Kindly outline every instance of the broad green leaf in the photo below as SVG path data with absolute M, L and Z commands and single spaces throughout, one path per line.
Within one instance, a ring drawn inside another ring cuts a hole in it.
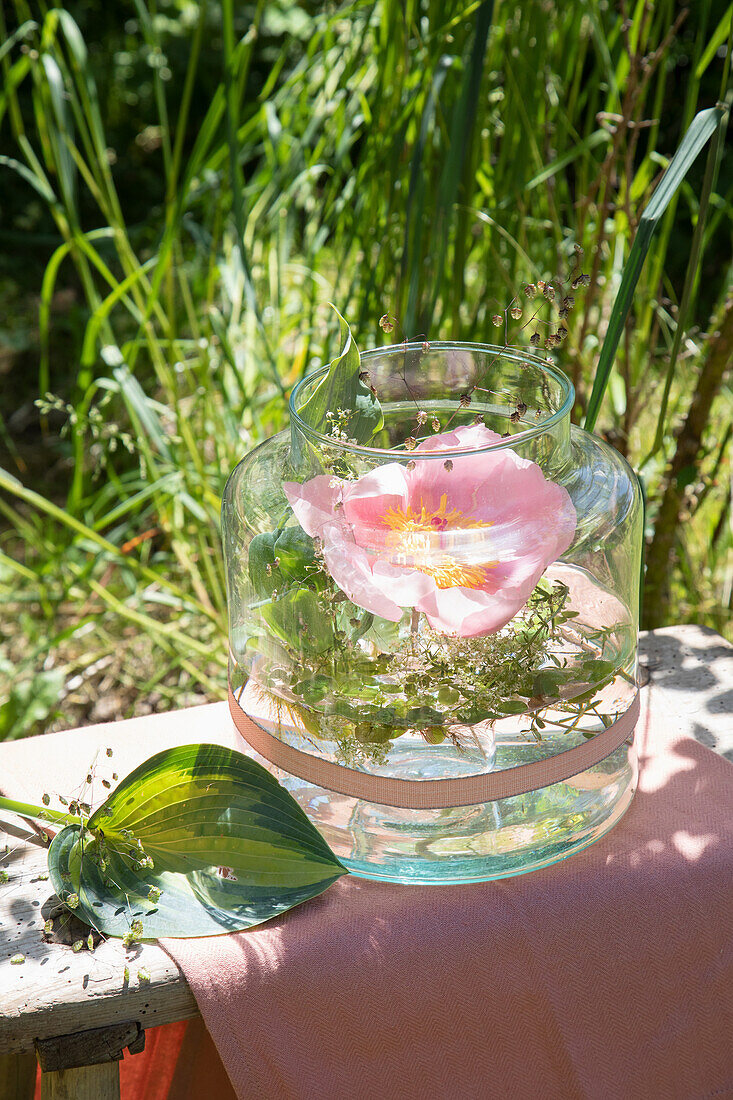
M 270 596 L 277 587 L 277 578 L 273 576 L 275 556 L 274 546 L 278 531 L 260 533 L 253 538 L 248 551 L 248 570 L 251 583 L 257 594 Z
M 350 634 L 351 643 L 355 643 L 364 636 L 371 627 L 374 621 L 374 616 L 371 612 L 367 612 L 357 618 L 358 626 L 352 627 L 353 615 L 349 613 L 349 619 L 348 626 L 351 627 Z M 351 612 L 351 605 L 348 610 Z
M 133 771 L 90 818 L 87 829 L 70 824 L 55 837 L 49 852 L 49 870 L 54 888 L 64 902 L 74 893 L 79 899 L 75 912 L 106 935 L 125 936 L 134 920 L 143 921 L 142 938 L 212 935 L 254 926 L 320 893 L 346 871 L 295 801 L 266 769 L 247 757 L 221 746 L 204 744 L 178 747 L 159 753 Z M 152 860 L 152 867 L 143 861 L 143 854 Z
M 613 675 L 615 671 L 615 667 L 613 661 L 606 661 L 595 659 L 589 659 L 582 662 L 582 669 L 585 676 L 592 682 L 599 682 Z
M 656 228 L 665 210 L 697 157 L 726 116 L 727 108 L 717 107 L 698 112 L 658 185 L 640 221 L 623 273 L 621 283 L 611 313 L 593 384 L 584 426 L 587 431 L 593 430 L 609 380 L 616 352 L 633 299 L 635 289 Z
M 309 589 L 303 588 L 289 592 L 284 596 L 260 607 L 260 614 L 273 634 L 294 650 L 312 653 L 323 653 L 334 645 L 334 631 L 332 621 L 322 608 L 315 593 Z
M 340 322 L 343 348 L 339 356 L 331 362 L 327 373 L 298 412 L 299 417 L 308 426 L 322 433 L 326 433 L 328 429 L 327 413 L 342 409 L 352 412 L 345 429 L 347 436 L 361 444 L 367 444 L 383 426 L 383 416 L 379 401 L 360 377 L 361 367 L 359 352 L 348 324 L 336 309 Z
M 248 570 L 253 587 L 259 595 L 271 595 L 273 591 L 293 582 L 307 580 L 314 582 L 318 579 L 314 571 L 315 555 L 313 541 L 301 527 L 290 527 L 256 535 L 250 545 L 248 555 Z
M 496 709 L 500 711 L 503 714 L 511 715 L 514 714 L 521 714 L 525 712 L 527 708 L 524 702 L 517 700 L 506 700 L 497 704 Z
M 79 902 L 73 912 L 105 935 L 123 937 L 130 931 L 133 919 L 142 921 L 142 938 L 182 938 L 221 934 L 255 926 L 321 893 L 336 877 L 318 886 L 273 889 L 241 885 L 236 877 L 224 877 L 217 871 L 195 871 L 185 874 L 152 871 L 145 875 L 131 869 L 130 863 L 115 852 L 111 854 L 104 876 L 93 859 L 95 842 L 85 844 L 78 879 L 69 869 L 69 859 L 81 840 L 80 826 L 68 826 L 54 839 L 49 856 L 50 874 L 59 896 L 65 899 L 72 893 L 78 894 Z
M 280 571 L 287 580 L 301 580 L 307 577 L 315 562 L 315 553 L 313 540 L 300 526 L 283 528 L 278 534 L 274 545 L 275 555 L 278 560 Z
M 565 670 L 548 668 L 542 670 L 535 675 L 532 684 L 532 694 L 539 696 L 556 696 L 561 686 L 568 682 L 568 674 Z

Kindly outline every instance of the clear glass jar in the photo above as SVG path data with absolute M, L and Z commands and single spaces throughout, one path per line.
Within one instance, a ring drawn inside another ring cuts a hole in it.
M 291 429 L 262 444 L 237 465 L 225 489 L 222 512 L 230 617 L 230 706 L 284 755 L 253 740 L 338 856 L 355 874 L 425 884 L 475 881 L 515 874 L 555 862 L 593 843 L 617 822 L 633 798 L 636 778 L 628 735 L 607 754 L 601 748 L 624 717 L 629 728 L 636 696 L 637 614 L 642 532 L 641 498 L 636 478 L 623 458 L 600 440 L 569 424 L 574 391 L 564 374 L 537 357 L 485 345 L 414 342 L 362 354 L 362 376 L 377 392 L 384 422 L 367 447 L 349 440 L 350 410 L 332 409 L 328 435 L 308 424 L 309 399 L 328 368 L 304 378 L 291 396 Z M 594 763 L 571 775 L 510 795 L 515 767 L 541 762 L 548 774 L 584 753 L 595 753 Z M 438 779 L 469 780 L 461 805 L 412 804 L 420 783 Z M 475 789 L 490 774 L 499 796 L 475 801 Z M 398 788 L 408 792 L 404 805 L 385 804 L 385 794 Z

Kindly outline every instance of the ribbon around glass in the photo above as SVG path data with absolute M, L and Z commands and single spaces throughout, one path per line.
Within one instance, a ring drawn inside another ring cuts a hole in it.
M 524 794 L 572 778 L 607 758 L 632 736 L 641 710 L 638 690 L 628 709 L 610 725 L 583 743 L 547 759 L 492 772 L 463 777 L 425 780 L 388 777 L 361 772 L 302 751 L 284 742 L 255 723 L 241 708 L 230 687 L 228 696 L 231 716 L 238 731 L 251 748 L 272 765 L 321 788 L 377 804 L 409 809 L 442 809 L 483 803 Z

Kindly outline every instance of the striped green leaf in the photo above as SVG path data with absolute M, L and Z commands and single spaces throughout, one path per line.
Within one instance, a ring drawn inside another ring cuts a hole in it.
M 142 921 L 142 938 L 203 936 L 255 926 L 320 893 L 347 872 L 295 801 L 268 771 L 251 759 L 221 746 L 205 744 L 183 746 L 160 752 L 131 773 L 92 816 L 86 827 L 70 824 L 54 838 L 49 854 L 49 870 L 55 890 L 67 904 L 71 894 L 79 898 L 74 911 L 106 935 L 125 936 L 134 921 Z

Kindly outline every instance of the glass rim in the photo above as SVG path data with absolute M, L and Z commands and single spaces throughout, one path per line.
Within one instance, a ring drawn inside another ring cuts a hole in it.
M 544 434 L 571 412 L 575 397 L 575 389 L 569 377 L 557 366 L 523 349 L 471 342 L 445 341 L 430 341 L 428 350 L 446 351 L 463 350 L 487 352 L 517 362 L 528 362 L 550 376 L 560 386 L 562 401 L 561 406 L 539 424 L 516 433 L 506 439 L 466 449 L 443 448 L 418 453 L 420 459 L 443 459 L 447 453 L 453 456 L 466 456 L 510 448 Z M 411 459 L 416 453 L 400 448 L 378 448 L 360 444 L 340 441 L 308 425 L 300 416 L 295 406 L 295 400 L 304 387 L 327 374 L 331 364 L 326 364 L 299 380 L 292 389 L 289 400 L 289 411 L 299 430 L 311 440 L 347 452 L 372 457 L 390 456 L 396 459 Z M 426 341 L 418 340 L 374 348 L 360 353 L 360 362 L 366 364 L 369 360 L 388 353 L 406 353 L 410 351 L 424 350 Z

